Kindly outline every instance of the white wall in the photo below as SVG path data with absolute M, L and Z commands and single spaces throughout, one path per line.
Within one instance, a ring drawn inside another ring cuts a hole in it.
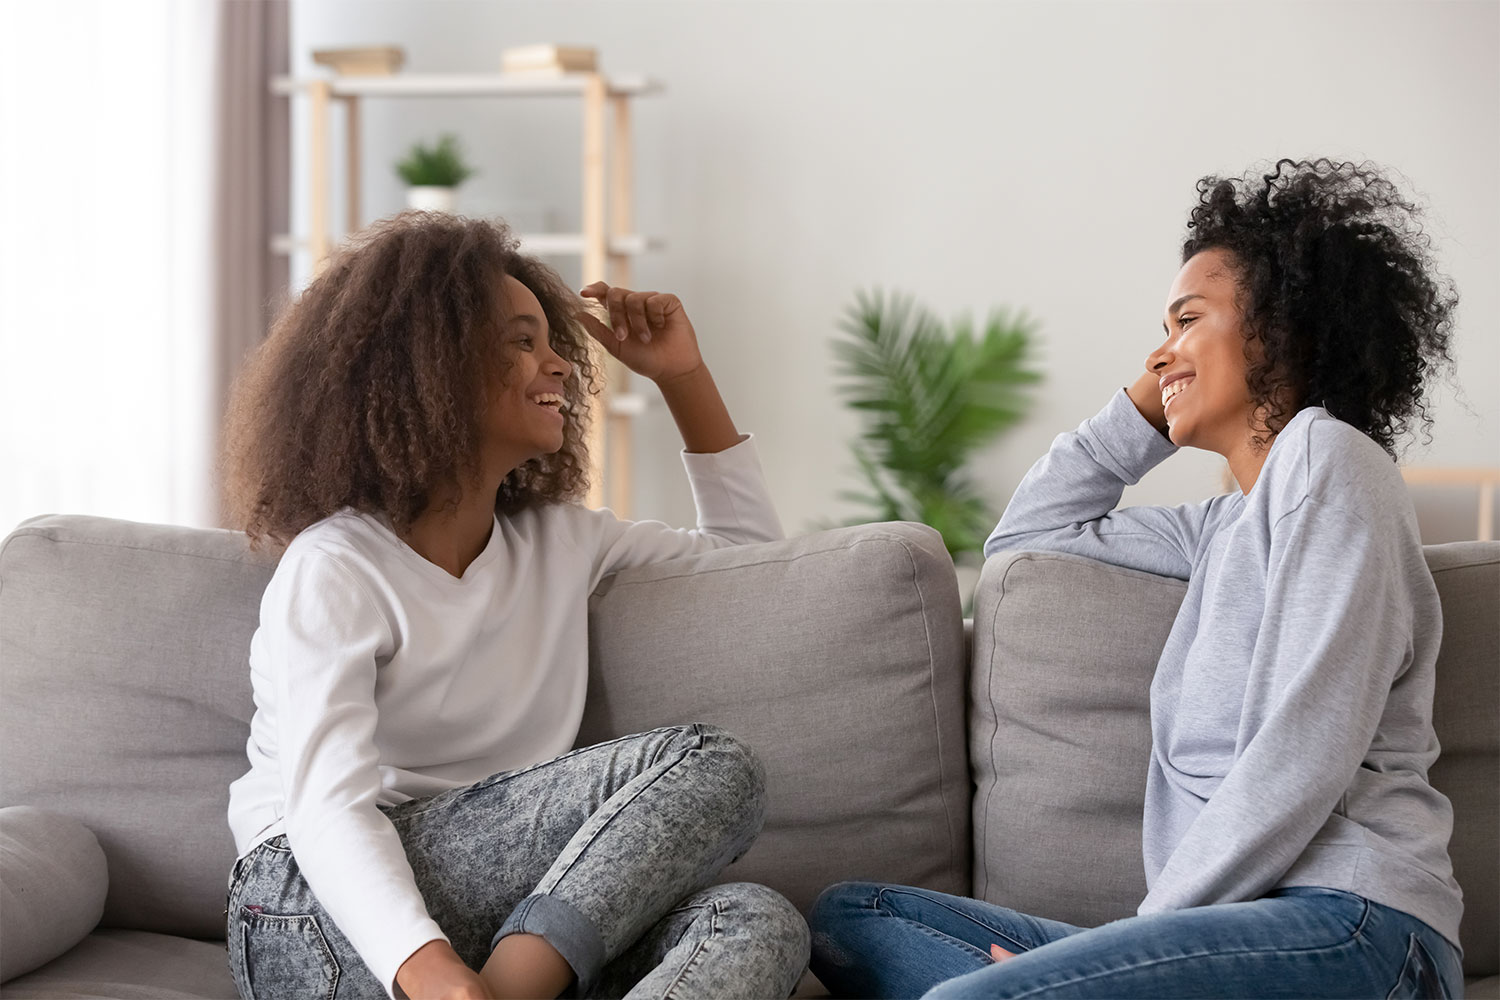
M 983 455 L 981 474 L 999 506 L 1052 437 L 1092 413 L 1114 388 L 1129 381 L 1160 336 L 1160 315 L 1196 178 L 1284 155 L 1368 158 L 1399 169 L 1429 205 L 1441 260 L 1463 295 L 1457 342 L 1459 393 L 1439 391 L 1432 445 L 1408 452 L 1410 463 L 1476 465 L 1500 462 L 1500 45 L 1500 5 L 1490 2 L 957 3 L 706 0 L 524 3 L 402 0 L 298 0 L 293 9 L 294 67 L 307 72 L 311 48 L 395 42 L 407 50 L 409 71 L 482 71 L 497 68 L 501 48 L 545 40 L 598 46 L 606 72 L 659 76 L 669 89 L 636 105 L 639 228 L 666 237 L 667 250 L 638 260 L 638 284 L 682 294 L 736 418 L 754 432 L 789 531 L 853 513 L 834 496 L 852 483 L 846 445 L 857 426 L 833 393 L 828 341 L 856 286 L 911 291 L 944 314 L 1007 303 L 1041 319 L 1043 386 L 1030 419 Z M 461 193 L 463 210 L 577 228 L 577 106 L 564 101 L 371 102 L 366 113 L 366 200 L 373 215 L 398 210 L 402 191 L 390 167 L 410 141 L 456 130 L 484 169 Z M 671 421 L 659 406 L 639 422 L 637 514 L 691 522 Z M 1213 455 L 1179 455 L 1130 492 L 1134 502 L 1179 502 L 1215 492 L 1221 465 Z

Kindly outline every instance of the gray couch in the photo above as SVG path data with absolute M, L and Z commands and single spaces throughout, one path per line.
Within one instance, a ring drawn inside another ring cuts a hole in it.
M 719 552 L 623 573 L 603 583 L 590 602 L 591 687 L 581 743 L 686 719 L 722 724 L 757 746 L 767 766 L 772 809 L 760 841 L 726 876 L 766 882 L 805 908 L 825 884 L 847 878 L 894 880 L 967 893 L 1078 924 L 1126 916 L 1144 891 L 1138 831 L 1147 748 L 1146 697 L 1152 666 L 1184 589 L 1181 583 L 1061 555 L 1022 553 L 989 562 L 976 595 L 972 643 L 966 644 L 953 568 L 934 531 L 910 524 L 877 524 Z M 7 997 L 232 997 L 222 938 L 225 882 L 234 851 L 225 823 L 228 783 L 241 773 L 252 705 L 244 656 L 272 563 L 248 553 L 240 535 L 79 517 L 45 517 L 22 524 L 0 547 L 0 993 Z M 1496 911 L 1500 768 L 1500 542 L 1428 547 L 1447 617 L 1435 716 L 1445 753 L 1431 777 L 1453 799 L 1458 825 L 1451 849 L 1466 899 L 1464 943 L 1472 996 L 1499 996 Z

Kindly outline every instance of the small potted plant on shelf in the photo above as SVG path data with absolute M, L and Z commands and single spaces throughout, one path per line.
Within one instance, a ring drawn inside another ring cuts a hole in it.
M 454 192 L 457 186 L 474 173 L 473 169 L 465 163 L 455 135 L 444 134 L 433 147 L 418 143 L 412 147 L 407 156 L 396 165 L 397 174 L 408 184 L 407 204 L 410 209 L 450 212 L 454 210 Z

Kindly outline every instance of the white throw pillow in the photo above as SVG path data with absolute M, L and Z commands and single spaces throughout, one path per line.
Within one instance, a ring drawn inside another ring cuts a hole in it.
M 0 968 L 0 983 L 22 975 L 65 953 L 92 931 L 102 917 L 108 884 L 106 858 L 94 834 L 77 819 L 26 806 L 0 808 Z

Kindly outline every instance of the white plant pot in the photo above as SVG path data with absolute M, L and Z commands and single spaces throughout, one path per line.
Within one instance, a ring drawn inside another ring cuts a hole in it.
M 453 213 L 455 189 L 450 187 L 426 186 L 412 186 L 407 189 L 407 205 L 409 209 Z

